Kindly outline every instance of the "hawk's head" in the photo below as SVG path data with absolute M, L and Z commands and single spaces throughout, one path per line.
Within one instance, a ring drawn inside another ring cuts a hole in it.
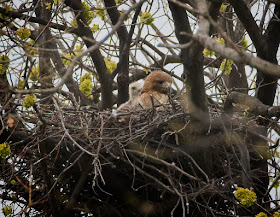
M 173 80 L 171 76 L 168 74 L 164 72 L 157 70 L 158 71 L 154 71 L 149 75 L 148 75 L 145 81 L 142 92 L 143 93 L 160 92 L 158 93 L 168 94 L 169 90 L 169 88 L 171 85 Z
M 141 93 L 143 85 L 139 83 L 133 82 L 135 83 L 131 83 L 129 87 L 129 93 L 130 99 L 132 99 L 141 95 Z

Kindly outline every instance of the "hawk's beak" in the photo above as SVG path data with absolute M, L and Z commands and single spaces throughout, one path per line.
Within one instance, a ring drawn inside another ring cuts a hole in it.
M 172 83 L 170 82 L 165 81 L 163 84 L 164 87 L 169 88 L 170 88 Z

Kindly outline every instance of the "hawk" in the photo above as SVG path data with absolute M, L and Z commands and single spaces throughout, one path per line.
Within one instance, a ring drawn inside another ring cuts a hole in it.
M 129 89 L 129 100 L 126 102 L 122 104 L 117 108 L 117 112 L 124 112 L 131 111 L 139 106 L 140 97 L 143 85 L 139 83 L 133 82 L 135 83 L 130 84 Z
M 169 99 L 169 95 L 168 94 L 173 80 L 171 76 L 163 71 L 157 70 L 152 72 L 151 73 L 146 79 L 141 93 L 140 100 L 140 105 L 144 108 L 150 108 L 154 106 L 152 105 L 159 105 L 168 103 Z

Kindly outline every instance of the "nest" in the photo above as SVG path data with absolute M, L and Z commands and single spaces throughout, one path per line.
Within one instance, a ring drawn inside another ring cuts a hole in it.
M 62 206 L 75 190 L 81 181 L 81 174 L 85 174 L 86 178 L 82 185 L 81 196 L 75 199 L 75 204 L 83 204 L 83 209 L 91 204 L 90 212 L 94 213 L 98 210 L 103 212 L 102 216 L 116 215 L 116 207 L 119 214 L 128 213 L 136 216 L 135 211 L 140 215 L 162 214 L 166 215 L 187 213 L 198 216 L 202 209 L 204 213 L 227 214 L 237 207 L 233 193 L 236 186 L 253 183 L 252 176 L 246 177 L 245 171 L 251 174 L 250 163 L 243 157 L 244 151 L 249 155 L 256 155 L 256 150 L 252 141 L 256 141 L 248 130 L 248 126 L 256 126 L 254 119 L 240 119 L 233 122 L 229 119 L 224 119 L 221 110 L 214 108 L 210 108 L 210 116 L 204 117 L 196 117 L 179 109 L 171 107 L 164 109 L 151 109 L 115 115 L 110 111 L 101 112 L 91 107 L 75 108 L 66 107 L 62 109 L 55 105 L 55 113 L 53 106 L 40 108 L 42 112 L 39 116 L 40 124 L 36 124 L 39 133 L 31 135 L 38 139 L 38 143 L 28 143 L 19 155 L 30 163 L 37 165 L 43 159 L 47 161 L 49 165 L 48 169 L 54 177 L 52 187 L 48 192 L 60 189 L 68 195 L 67 199 L 57 199 Z M 41 177 L 39 166 L 34 172 L 34 176 Z M 44 196 L 46 192 L 41 192 L 39 198 Z

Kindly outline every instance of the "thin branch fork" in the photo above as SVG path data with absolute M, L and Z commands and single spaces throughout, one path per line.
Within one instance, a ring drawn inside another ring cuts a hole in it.
M 56 108 L 61 121 L 62 126 L 65 132 L 65 133 L 70 140 L 81 150 L 91 156 L 95 156 L 96 155 L 92 153 L 84 148 L 78 143 L 76 142 L 70 134 L 68 130 L 66 129 L 62 114 L 61 113 L 60 109 L 57 103 L 56 99 L 53 98 L 53 101 Z
M 251 54 L 243 53 L 243 55 L 240 55 L 236 50 L 224 46 L 213 39 L 206 35 L 196 34 L 198 35 L 193 35 L 192 37 L 205 47 L 214 51 L 218 53 L 226 58 L 231 59 L 236 62 L 239 63 L 243 63 L 249 65 L 262 71 L 267 74 L 280 78 L 280 66 L 273 64 L 258 57 L 255 57 Z
M 97 41 L 90 47 L 84 51 L 82 52 L 73 59 L 72 59 L 71 63 L 67 68 L 61 80 L 56 86 L 57 87 L 42 89 L 36 89 L 22 90 L 17 88 L 11 87 L 9 87 L 8 91 L 15 93 L 27 94 L 34 93 L 56 93 L 65 83 L 68 78 L 68 77 L 72 75 L 75 64 L 84 56 L 96 50 L 111 36 L 116 32 L 130 12 L 136 9 L 137 8 L 147 0 L 141 0 L 128 9 L 119 19 L 117 23 L 116 23 L 108 34 L 99 41 Z
M 196 181 L 200 181 L 202 184 L 206 185 L 206 183 L 198 178 L 193 176 L 188 173 L 187 173 L 180 168 L 175 165 L 176 164 L 168 163 L 168 162 L 161 159 L 153 156 L 151 155 L 140 151 L 128 149 L 125 149 L 125 151 L 129 153 L 133 153 L 143 157 L 146 157 L 159 163 L 166 166 L 174 169 L 181 173 L 187 177 L 191 179 Z
M 36 23 L 43 25 L 44 25 L 47 27 L 49 27 L 63 31 L 66 31 L 70 33 L 78 34 L 78 29 L 76 28 L 70 27 L 66 25 L 56 24 L 58 23 L 53 23 L 41 18 L 28 16 L 23 14 L 16 11 L 8 11 L 4 8 L 0 8 L 0 13 L 8 17 L 17 18 L 23 20 L 27 20 L 31 22 Z
M 33 202 L 32 199 L 32 184 L 33 182 L 32 177 L 31 179 L 32 175 L 32 167 L 31 165 L 30 172 L 30 178 L 28 186 L 23 183 L 18 177 L 18 176 L 15 175 L 16 180 L 21 184 L 28 193 L 29 196 L 28 201 L 28 205 L 22 210 L 21 211 L 19 214 L 26 212 L 27 209 L 38 204 L 40 204 L 44 203 L 48 201 L 48 199 L 42 200 L 43 199 Z M 35 183 L 36 181 L 36 180 L 34 181 Z
M 254 56 L 246 53 L 237 48 L 236 45 L 229 40 L 230 44 L 234 47 L 232 48 L 226 47 L 219 43 L 213 39 L 212 39 L 206 34 L 202 33 L 198 33 L 194 35 L 190 35 L 189 33 L 183 32 L 180 34 L 186 34 L 187 36 L 191 36 L 194 40 L 198 41 L 201 45 L 218 53 L 226 58 L 231 59 L 234 61 L 238 63 L 243 63 L 249 65 L 262 71 L 267 74 L 280 78 L 280 66 L 273 64 L 258 57 L 254 57 Z M 197 10 L 195 12 L 199 13 L 201 15 L 213 25 L 217 28 L 219 27 L 217 23 L 210 17 L 207 11 L 203 11 Z M 195 10 L 186 5 L 175 0 L 171 0 L 173 2 L 188 10 L 193 11 Z M 184 46 L 188 46 L 188 42 L 186 45 L 182 44 L 178 45 L 178 47 Z M 225 36 L 224 32 L 223 35 Z

